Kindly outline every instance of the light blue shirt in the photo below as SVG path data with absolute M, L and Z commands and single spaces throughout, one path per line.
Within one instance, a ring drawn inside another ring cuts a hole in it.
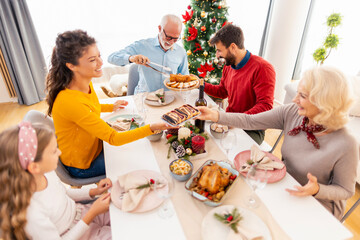
M 129 56 L 141 54 L 149 58 L 150 61 L 171 68 L 173 74 L 181 73 L 181 74 L 185 75 L 189 74 L 187 55 L 184 49 L 175 43 L 166 53 L 161 47 L 158 38 L 159 37 L 137 41 L 123 49 L 113 53 L 108 58 L 109 63 L 121 66 L 129 64 Z M 135 89 L 135 93 L 146 92 L 152 92 L 162 88 L 166 89 L 163 83 L 166 77 L 150 68 L 139 64 L 139 83 Z M 164 71 L 161 67 L 153 66 L 160 71 Z

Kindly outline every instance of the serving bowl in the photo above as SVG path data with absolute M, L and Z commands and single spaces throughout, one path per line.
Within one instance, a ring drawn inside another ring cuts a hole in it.
M 217 123 L 212 123 L 210 126 L 210 132 L 213 137 L 217 139 L 220 139 L 226 136 L 229 131 L 229 130 L 228 126 L 219 124 Z
M 209 160 L 208 160 L 193 174 L 185 184 L 185 188 L 187 191 L 189 193 L 196 199 L 204 203 L 209 206 L 214 207 L 221 205 L 226 197 L 228 196 L 228 193 L 234 184 L 237 180 L 239 176 L 239 172 L 230 165 L 229 163 L 221 161 Z M 198 192 L 191 190 L 191 186 L 195 178 L 198 177 L 199 173 L 204 167 L 205 166 L 215 164 L 215 163 L 219 165 L 220 167 L 225 168 L 235 176 L 236 176 L 232 183 L 225 188 L 225 192 L 223 196 L 221 197 L 220 201 L 215 201 L 211 200 L 207 197 L 198 193 Z
M 172 177 L 173 177 L 177 180 L 183 182 L 183 181 L 187 181 L 191 176 L 193 169 L 193 165 L 189 160 L 183 159 L 174 159 L 169 165 L 169 169 Z M 189 166 L 190 167 L 189 169 L 185 166 Z
M 163 131 L 158 132 L 160 133 L 155 133 L 151 135 L 147 136 L 147 138 L 151 141 L 159 141 L 161 138 L 163 134 Z

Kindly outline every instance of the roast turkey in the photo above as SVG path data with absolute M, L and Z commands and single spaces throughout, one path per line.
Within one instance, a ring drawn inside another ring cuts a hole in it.
M 220 167 L 219 165 L 215 163 L 216 164 L 204 166 L 203 169 L 201 176 L 198 182 L 198 183 L 202 188 L 207 190 L 210 194 L 214 194 L 218 192 L 223 190 L 229 183 L 229 178 L 230 174 L 228 170 L 228 169 Z

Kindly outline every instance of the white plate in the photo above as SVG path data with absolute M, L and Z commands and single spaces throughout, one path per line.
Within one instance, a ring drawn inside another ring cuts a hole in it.
M 161 104 L 157 101 L 152 101 L 147 99 L 146 98 L 144 102 L 149 105 L 154 106 L 164 106 L 169 104 L 173 102 L 175 98 L 172 94 L 167 94 L 166 91 L 164 95 L 165 99 L 164 103 Z
M 204 218 L 202 222 L 202 227 L 201 231 L 203 239 L 209 240 L 213 240 L 226 239 L 230 231 L 232 231 L 230 227 L 221 222 L 214 217 L 214 213 L 222 214 L 225 212 L 230 212 L 236 207 L 243 218 L 239 223 L 239 226 L 244 225 L 247 229 L 257 233 L 262 236 L 264 240 L 272 240 L 271 234 L 267 226 L 256 214 L 251 211 L 247 209 L 242 208 L 238 206 L 228 205 L 223 205 L 225 206 L 220 206 L 211 210 Z

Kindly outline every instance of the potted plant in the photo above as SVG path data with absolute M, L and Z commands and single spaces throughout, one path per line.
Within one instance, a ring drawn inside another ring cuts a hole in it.
M 314 60 L 319 64 L 323 64 L 325 60 L 330 56 L 331 50 L 335 48 L 336 49 L 339 43 L 339 39 L 338 35 L 334 33 L 334 28 L 340 25 L 342 20 L 342 16 L 338 13 L 332 13 L 327 19 L 327 25 L 329 29 L 329 33 L 326 37 L 322 47 L 316 49 L 313 55 Z

